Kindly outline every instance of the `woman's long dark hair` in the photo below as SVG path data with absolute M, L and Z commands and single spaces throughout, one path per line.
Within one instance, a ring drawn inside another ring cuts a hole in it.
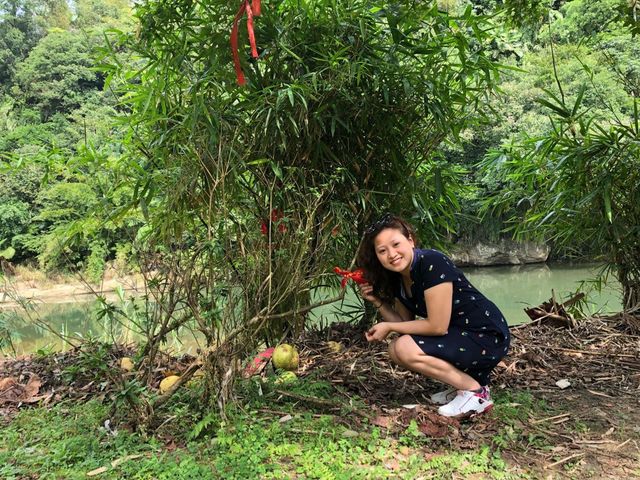
M 373 294 L 385 301 L 392 301 L 394 296 L 393 293 L 393 285 L 399 281 L 398 274 L 385 269 L 379 261 L 375 251 L 374 241 L 378 234 L 384 229 L 391 228 L 399 230 L 404 236 L 413 240 L 417 244 L 414 228 L 405 220 L 400 217 L 390 214 L 386 214 L 365 229 L 364 235 L 358 251 L 357 260 L 357 265 L 365 270 L 365 277 L 373 287 Z

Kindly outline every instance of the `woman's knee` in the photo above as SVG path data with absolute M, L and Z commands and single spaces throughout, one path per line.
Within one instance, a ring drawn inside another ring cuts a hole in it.
M 402 364 L 406 364 L 416 359 L 421 352 L 420 348 L 418 347 L 413 338 L 409 335 L 403 335 L 394 340 L 393 344 L 395 360 L 396 363 Z
M 392 362 L 398 364 L 398 360 L 396 355 L 395 348 L 396 340 L 398 339 L 393 339 L 390 343 L 388 347 L 388 353 L 390 358 Z

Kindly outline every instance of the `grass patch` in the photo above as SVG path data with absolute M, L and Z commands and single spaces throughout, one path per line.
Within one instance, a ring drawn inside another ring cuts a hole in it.
M 450 478 L 454 475 L 501 479 L 524 478 L 511 472 L 499 455 L 487 445 L 471 451 L 432 451 L 429 439 L 420 434 L 414 424 L 398 437 L 389 436 L 385 430 L 362 423 L 360 428 L 345 424 L 345 417 L 339 412 L 328 414 L 305 410 L 295 401 L 274 398 L 271 385 L 264 385 L 263 394 L 248 395 L 242 405 L 229 410 L 225 421 L 214 412 L 203 412 L 195 408 L 197 391 L 184 390 L 169 407 L 171 418 L 158 432 L 157 437 L 147 438 L 120 428 L 115 435 L 103 426 L 109 409 L 96 401 L 79 404 L 60 404 L 50 409 L 40 408 L 22 411 L 8 426 L 0 428 L 0 478 L 85 479 L 88 472 L 103 467 L 107 468 L 96 479 L 206 479 L 211 478 L 240 479 L 255 478 L 270 479 L 293 478 L 323 479 Z M 313 395 L 327 399 L 336 393 L 329 384 L 300 381 L 292 387 L 298 395 Z M 256 383 L 248 382 L 243 388 L 249 393 L 259 387 Z M 287 413 L 291 419 L 281 421 Z
M 542 418 L 552 414 L 549 408 L 544 400 L 538 399 L 528 392 L 517 392 L 501 391 L 495 397 L 495 405 L 492 413 L 499 421 L 498 433 L 493 437 L 493 443 L 499 452 L 504 449 L 514 450 L 525 453 L 532 449 L 543 450 L 552 449 L 552 443 L 542 430 L 532 429 L 529 420 L 533 418 Z

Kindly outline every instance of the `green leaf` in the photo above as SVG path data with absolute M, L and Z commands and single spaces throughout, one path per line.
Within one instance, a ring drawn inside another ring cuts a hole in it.
M 3 250 L 0 250 L 0 258 L 3 258 L 7 260 L 11 260 L 14 256 L 16 252 L 16 251 L 13 247 L 9 246 Z

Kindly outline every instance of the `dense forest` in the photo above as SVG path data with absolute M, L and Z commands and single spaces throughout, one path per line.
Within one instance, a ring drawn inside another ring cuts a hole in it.
M 92 278 L 99 278 L 104 259 L 113 257 L 126 242 L 118 232 L 120 227 L 93 218 L 93 213 L 108 191 L 122 150 L 123 130 L 118 124 L 118 98 L 105 85 L 105 75 L 99 71 L 99 50 L 105 46 L 105 36 L 109 30 L 131 28 L 134 22 L 127 1 L 101 2 L 2 2 L 0 36 L 0 123 L 0 150 L 2 158 L 0 217 L 0 247 L 15 249 L 13 262 L 31 261 L 48 270 L 93 268 Z M 84 222 L 71 244 L 64 246 L 68 230 L 78 221 Z
M 123 216 L 113 214 L 132 200 L 131 190 L 120 188 L 130 160 L 126 144 L 136 132 L 126 125 L 128 107 L 118 98 L 123 92 L 106 81 L 112 72 L 104 64 L 117 58 L 133 72 L 138 61 L 131 45 L 115 38 L 129 35 L 141 43 L 138 21 L 126 1 L 37 2 L 4 1 L 1 8 L 0 71 L 0 145 L 1 159 L 0 248 L 11 247 L 14 262 L 31 262 L 46 270 L 85 270 L 93 280 L 100 278 L 106 260 L 118 259 L 123 265 L 138 233 L 148 224 L 143 215 L 130 210 Z M 459 238 L 489 238 L 511 235 L 508 219 L 520 218 L 527 192 L 515 190 L 495 209 L 495 199 L 508 183 L 506 170 L 496 171 L 496 161 L 503 150 L 538 139 L 554 129 L 549 115 L 563 113 L 538 99 L 554 95 L 571 108 L 580 94 L 579 109 L 605 125 L 631 118 L 640 82 L 640 46 L 633 34 L 635 6 L 612 0 L 592 2 L 578 0 L 554 3 L 548 10 L 537 4 L 530 5 L 529 15 L 521 15 L 515 6 L 505 12 L 500 3 L 474 2 L 475 15 L 501 14 L 492 19 L 493 36 L 486 46 L 487 56 L 504 67 L 495 79 L 484 105 L 434 147 L 419 173 L 428 192 L 425 202 L 419 202 L 414 215 L 422 220 L 437 213 L 439 217 L 426 222 L 431 226 L 425 237 L 431 241 L 449 241 Z M 590 245 L 588 235 L 578 235 L 581 245 L 574 244 L 564 253 L 601 253 Z M 463 2 L 446 2 L 439 6 L 452 14 L 464 10 Z

